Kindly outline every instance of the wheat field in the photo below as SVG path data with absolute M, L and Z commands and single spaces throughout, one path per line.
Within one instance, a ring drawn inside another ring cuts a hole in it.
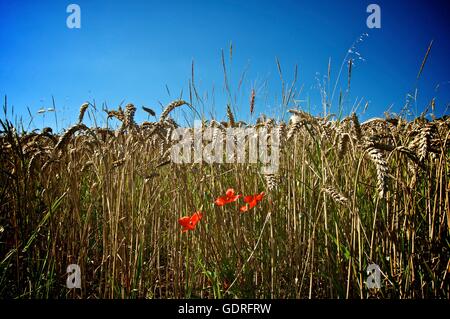
M 228 106 L 228 121 L 203 120 L 202 128 L 213 127 L 219 140 L 228 127 L 249 127 L 267 130 L 268 137 L 276 131 L 280 134 L 280 166 L 277 174 L 262 174 L 259 164 L 175 164 L 170 160 L 171 133 L 179 125 L 169 116 L 174 109 L 190 103 L 176 99 L 152 122 L 135 123 L 136 106 L 129 104 L 123 109 L 107 110 L 108 117 L 122 123 L 118 129 L 93 127 L 83 124 L 83 117 L 90 104 L 82 104 L 78 123 L 61 134 L 53 134 L 51 128 L 25 133 L 6 119 L 1 121 L 0 154 L 0 297 L 6 298 L 450 298 L 450 214 L 449 117 L 427 119 L 423 116 L 408 120 L 400 116 L 377 118 L 361 123 L 355 113 L 341 118 L 331 115 L 321 117 L 296 109 L 290 110 L 290 120 L 285 122 L 262 117 L 254 125 L 238 121 Z M 81 289 L 68 289 L 66 267 L 75 263 L 81 268 Z M 381 288 L 368 288 L 366 268 L 373 263 L 379 265 L 381 272 Z M 242 195 L 259 194 L 265 194 L 248 212 L 239 209 L 244 203 Z M 202 211 L 191 228 L 182 231 L 181 219 L 198 211 Z M 231 188 L 237 195 L 225 205 L 218 205 L 217 199 Z M 145 112 L 155 115 L 153 110 L 144 107 Z

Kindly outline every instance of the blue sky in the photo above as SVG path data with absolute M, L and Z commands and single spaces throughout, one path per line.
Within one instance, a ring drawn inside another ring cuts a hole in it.
M 281 118 L 281 84 L 274 57 L 279 59 L 286 83 L 290 82 L 298 64 L 298 106 L 317 114 L 322 111 L 319 84 L 327 73 L 328 62 L 331 57 L 331 92 L 340 67 L 349 47 L 363 33 L 369 34 L 355 49 L 365 61 L 356 59 L 352 74 L 351 88 L 344 101 L 344 112 L 349 113 L 356 101 L 361 101 L 360 114 L 367 100 L 369 105 L 362 118 L 381 116 L 388 109 L 398 113 L 405 103 L 407 94 L 417 90 L 417 101 L 410 106 L 413 113 L 420 114 L 435 96 L 437 116 L 443 115 L 450 100 L 450 52 L 449 29 L 450 6 L 447 1 L 355 1 L 244 1 L 240 0 L 218 1 L 97 1 L 93 0 L 51 1 L 1 1 L 0 6 L 0 94 L 8 96 L 9 118 L 23 117 L 25 124 L 29 119 L 27 106 L 35 119 L 30 127 L 56 126 L 54 113 L 37 114 L 39 109 L 52 107 L 52 95 L 55 100 L 59 130 L 76 122 L 80 105 L 85 101 L 95 102 L 100 110 L 102 102 L 115 109 L 121 101 L 153 108 L 159 115 L 162 106 L 178 97 L 183 90 L 183 98 L 188 99 L 192 60 L 195 64 L 195 85 L 205 104 L 195 103 L 199 111 L 223 120 L 227 101 L 220 51 L 224 49 L 230 86 L 237 99 L 233 106 L 239 119 L 249 120 L 249 96 L 252 88 L 256 90 L 255 116 L 262 113 Z M 366 27 L 367 7 L 372 2 L 381 7 L 381 29 L 370 29 Z M 81 29 L 68 29 L 66 8 L 72 2 L 81 7 Z M 345 67 L 338 85 L 332 112 L 336 114 L 337 94 L 347 88 L 347 71 Z M 431 39 L 433 46 L 420 79 L 416 79 L 423 58 Z M 173 114 L 180 121 L 191 114 L 185 106 Z M 138 108 L 137 121 L 147 120 L 147 114 Z M 100 111 L 95 116 L 102 125 L 105 114 Z M 244 69 L 247 73 L 238 92 L 238 84 Z M 229 58 L 229 45 L 233 43 L 233 58 Z

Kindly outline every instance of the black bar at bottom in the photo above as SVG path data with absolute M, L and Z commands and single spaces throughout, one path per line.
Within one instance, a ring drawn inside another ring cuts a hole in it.
M 232 319 L 241 318 L 304 318 L 314 316 L 330 315 L 334 317 L 339 314 L 347 316 L 353 314 L 359 318 L 378 313 L 382 317 L 396 308 L 400 311 L 403 317 L 409 314 L 417 314 L 417 311 L 431 309 L 436 313 L 449 311 L 450 300 L 291 300 L 238 300 L 234 299 L 226 300 L 215 300 L 189 299 L 187 300 L 0 300 L 0 307 L 2 311 L 11 310 L 16 317 L 24 311 L 34 316 L 51 314 L 56 315 L 60 318 L 69 316 L 84 319 L 97 312 L 102 317 L 111 314 L 123 316 L 127 319 L 142 318 L 228 318 Z

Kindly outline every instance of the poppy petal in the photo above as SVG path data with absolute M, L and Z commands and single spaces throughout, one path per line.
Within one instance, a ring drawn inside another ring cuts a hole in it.
M 255 198 L 257 201 L 261 201 L 263 198 L 265 194 L 266 193 L 262 192 L 261 193 L 255 196 Z
M 253 201 L 254 197 L 253 195 L 248 195 L 250 196 L 245 196 L 244 198 L 244 202 L 249 203 L 252 201 Z
M 197 212 L 195 213 L 194 213 L 190 220 L 191 224 L 193 224 L 195 227 L 195 225 L 202 217 L 201 213 Z
M 246 205 L 241 207 L 240 206 L 240 211 L 243 212 L 247 212 L 248 210 L 248 206 Z
M 235 196 L 231 196 L 228 200 L 227 202 L 229 203 L 237 201 L 242 195 L 233 195 Z
M 182 226 L 185 227 L 189 224 L 190 220 L 190 217 L 189 216 L 186 216 L 182 217 L 178 219 L 178 223 Z
M 257 202 L 257 201 L 258 200 L 254 199 L 249 203 L 249 207 L 250 209 L 256 206 Z
M 215 204 L 218 206 L 224 206 L 226 203 L 226 199 L 222 197 L 218 197 L 215 201 Z
M 201 212 L 200 211 L 196 211 L 192 216 L 185 216 L 178 219 L 178 223 L 183 227 L 182 232 L 185 232 L 189 230 L 194 230 L 196 225 L 198 222 L 203 216 Z
M 226 195 L 227 197 L 231 197 L 234 196 L 235 192 L 234 189 L 230 188 L 228 190 L 227 188 Z

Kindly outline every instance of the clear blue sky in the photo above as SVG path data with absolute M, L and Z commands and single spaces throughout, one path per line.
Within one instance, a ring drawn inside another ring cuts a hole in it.
M 405 103 L 406 95 L 418 88 L 418 99 L 412 111 L 420 113 L 432 98 L 436 97 L 437 115 L 443 115 L 450 100 L 450 42 L 449 1 L 383 1 L 379 0 L 363 1 L 250 1 L 246 0 L 212 1 L 97 1 L 93 0 L 51 1 L 10 1 L 0 0 L 0 95 L 7 95 L 9 108 L 14 107 L 14 115 L 29 120 L 27 106 L 35 118 L 32 127 L 55 126 L 54 113 L 36 114 L 40 108 L 50 108 L 55 97 L 59 129 L 75 123 L 80 105 L 85 101 L 95 101 L 98 107 L 104 102 L 113 109 L 121 102 L 152 107 L 159 115 L 161 107 L 177 97 L 183 89 L 183 98 L 189 99 L 188 82 L 191 76 L 191 62 L 195 60 L 195 81 L 199 94 L 205 97 L 204 113 L 212 112 L 222 120 L 227 99 L 225 92 L 221 59 L 221 49 L 225 50 L 231 88 L 236 93 L 241 74 L 248 67 L 235 107 L 239 119 L 249 120 L 248 101 L 251 89 L 256 88 L 256 112 L 279 116 L 281 85 L 275 60 L 278 56 L 286 82 L 292 80 L 295 64 L 299 68 L 297 89 L 302 88 L 299 105 L 305 109 L 309 98 L 311 111 L 318 112 L 322 110 L 317 78 L 322 79 L 327 73 L 328 59 L 332 61 L 331 75 L 333 84 L 349 46 L 363 33 L 370 34 L 355 49 L 365 60 L 357 60 L 353 70 L 350 92 L 345 101 L 345 111 L 349 112 L 356 99 L 371 102 L 363 118 L 379 116 L 392 105 L 391 111 L 399 111 Z M 375 2 L 381 6 L 381 29 L 368 29 L 366 25 L 366 6 Z M 66 25 L 66 6 L 76 2 L 81 8 L 81 29 L 69 29 Z M 419 82 L 416 77 L 428 46 L 433 38 L 434 44 Z M 337 90 L 347 88 L 347 72 L 345 68 Z M 148 115 L 138 108 L 137 121 L 145 120 Z M 233 42 L 233 60 L 229 60 L 229 43 Z M 184 108 L 173 115 L 182 118 Z M 101 122 L 104 115 L 99 112 L 97 119 Z

